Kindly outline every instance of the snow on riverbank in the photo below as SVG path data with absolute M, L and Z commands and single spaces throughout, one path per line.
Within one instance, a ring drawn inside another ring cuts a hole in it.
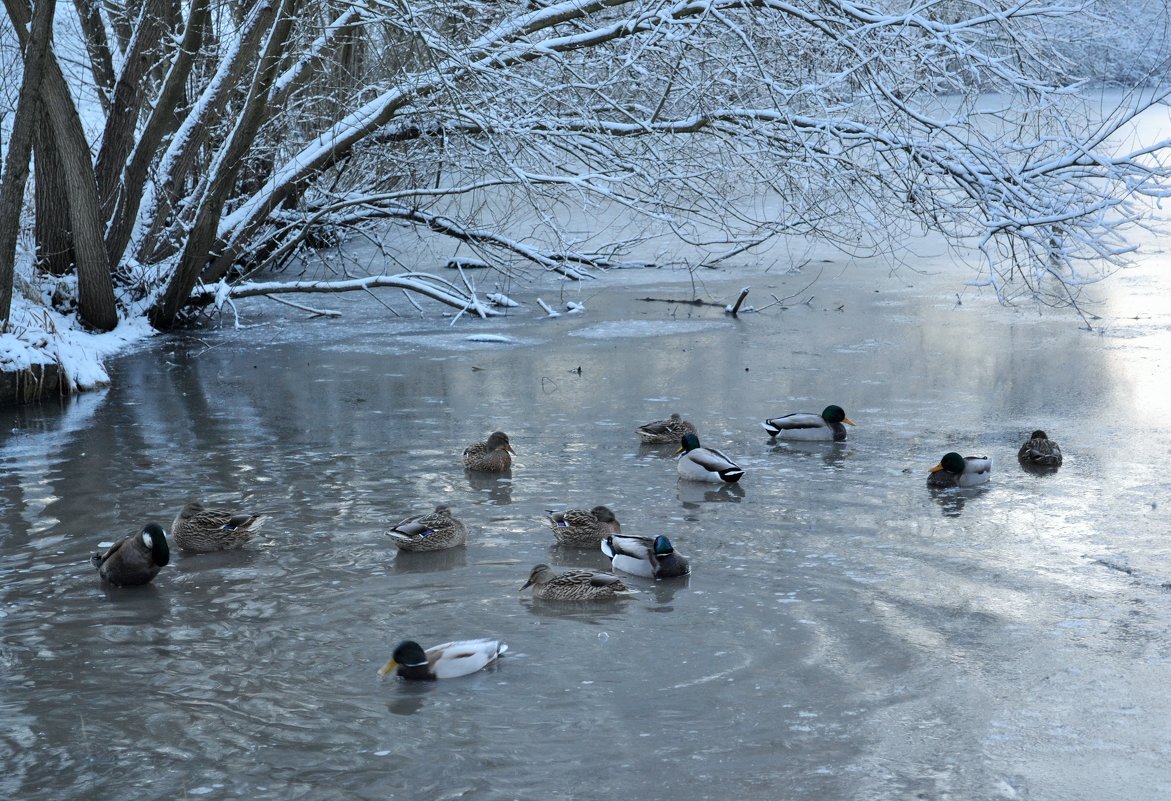
M 11 313 L 7 330 L 0 334 L 0 373 L 18 373 L 40 365 L 59 365 L 68 384 L 62 391 L 74 392 L 90 390 L 108 385 L 109 378 L 104 361 L 155 334 L 144 315 L 137 310 L 110 332 L 95 333 L 84 328 L 73 313 L 62 313 L 51 306 L 52 297 L 61 284 L 71 284 L 74 279 L 49 277 L 28 281 L 29 270 L 18 268 L 17 290 L 14 294 Z M 68 295 L 74 294 L 70 285 Z

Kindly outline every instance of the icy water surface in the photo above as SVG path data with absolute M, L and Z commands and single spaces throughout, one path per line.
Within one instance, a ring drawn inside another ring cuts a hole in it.
M 676 274 L 617 276 L 576 291 L 587 312 L 544 320 L 532 300 L 505 321 L 372 318 L 368 301 L 337 300 L 345 319 L 308 321 L 261 304 L 244 307 L 244 327 L 163 340 L 112 365 L 114 388 L 67 403 L 4 412 L 0 448 L 0 798 L 497 799 L 1019 799 L 1152 801 L 1171 797 L 1171 551 L 1167 521 L 1169 316 L 1149 292 L 1156 275 L 1116 278 L 1098 332 L 1085 332 L 1072 317 L 1001 308 L 973 295 L 956 305 L 955 279 L 836 264 L 791 304 L 732 319 L 718 308 L 635 301 L 635 297 L 690 297 L 693 285 Z M 534 563 L 604 568 L 601 553 L 559 550 L 539 519 L 545 508 L 611 506 L 628 534 L 668 534 L 695 569 L 685 581 L 630 580 L 639 597 L 621 604 L 561 608 L 517 592 Z M 97 543 L 153 520 L 166 525 L 187 499 L 270 512 L 267 536 L 240 552 L 180 554 L 145 589 L 104 589 L 87 560 Z M 511 646 L 497 668 L 424 687 L 375 676 L 398 639 L 437 641 L 495 635 Z M 679 483 L 670 448 L 639 447 L 635 426 L 679 410 L 748 471 L 735 488 Z M 430 556 L 397 555 L 383 530 L 443 501 L 472 529 L 467 547 Z M 840 403 L 858 425 L 843 444 L 770 445 L 760 419 Z M 926 470 L 948 449 L 994 457 L 994 477 L 987 489 L 933 494 L 925 485 Z M 748 283 L 751 304 L 802 292 L 812 275 L 703 273 L 703 296 L 729 302 Z M 462 447 L 496 429 L 507 430 L 519 455 L 510 477 L 470 476 L 458 463 Z M 1053 475 L 1024 473 L 1014 455 L 1028 432 L 1041 426 L 1063 445 L 1067 463 Z M 480 334 L 509 336 L 511 343 L 468 341 Z

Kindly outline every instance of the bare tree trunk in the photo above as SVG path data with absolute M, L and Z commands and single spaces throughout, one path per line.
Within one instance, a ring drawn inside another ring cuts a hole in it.
M 198 100 L 195 113 L 181 124 L 161 160 L 154 183 L 156 187 L 151 207 L 144 210 L 146 226 L 145 234 L 136 246 L 136 256 L 141 262 L 154 263 L 173 254 L 184 245 L 180 236 L 175 243 L 167 238 L 171 228 L 186 228 L 195 214 L 184 209 L 199 208 L 200 199 L 185 196 L 186 181 L 197 169 L 197 159 L 217 125 L 230 98 L 238 92 L 242 77 L 257 58 L 267 29 L 271 22 L 271 3 L 254 6 L 239 33 L 239 39 L 230 61 L 222 63 Z M 261 22 L 264 8 L 269 8 L 268 23 Z M 206 27 L 200 33 L 206 35 Z
M 244 158 L 254 143 L 257 131 L 269 112 L 268 99 L 291 31 L 296 0 L 271 0 L 262 11 L 262 27 L 268 29 L 269 33 L 262 58 L 257 65 L 246 101 L 230 137 L 224 144 L 212 166 L 207 189 L 203 197 L 177 266 L 162 296 L 148 313 L 152 326 L 164 330 L 174 326 L 179 311 L 188 299 L 209 257 L 211 249 L 217 238 L 218 226 L 226 199 L 244 162 Z
M 60 201 L 66 193 L 64 172 L 50 121 L 42 108 L 39 115 L 37 135 L 34 143 L 35 195 L 35 220 L 34 231 L 38 267 L 54 275 L 65 275 L 71 272 L 74 261 L 73 247 L 70 235 L 70 222 L 68 204 Z
M 162 22 L 168 0 L 145 0 L 135 26 L 135 31 L 112 97 L 112 111 L 107 117 L 94 170 L 97 183 L 102 220 L 110 220 L 121 190 L 122 173 L 135 142 L 139 118 L 148 95 L 146 91 L 147 77 L 159 55 L 160 41 L 164 39 Z
M 52 23 L 55 11 L 55 0 L 38 0 L 32 16 L 31 30 L 25 41 L 23 79 L 5 161 L 3 180 L 0 184 L 0 319 L 6 328 L 10 316 L 15 269 L 15 252 L 35 130 L 39 116 L 39 94 L 45 59 L 52 33 Z M 19 24 L 10 12 L 14 25 Z
M 177 129 L 180 121 L 175 111 L 182 99 L 187 79 L 191 73 L 195 54 L 201 49 L 209 18 L 210 0 L 193 0 L 183 39 L 146 123 L 121 176 L 117 202 L 108 225 L 106 243 L 110 261 L 115 264 L 120 261 L 128 244 L 145 189 L 150 166 L 164 137 Z
M 102 238 L 97 191 L 89 148 L 75 104 L 55 56 L 50 48 L 45 56 L 40 96 L 52 129 L 62 162 L 65 181 L 65 195 L 59 201 L 68 203 L 78 281 L 78 305 L 80 318 L 88 325 L 99 330 L 110 330 L 117 325 L 118 319 L 109 263 Z M 27 27 L 31 14 L 26 0 L 3 0 L 18 36 L 26 49 L 29 37 Z

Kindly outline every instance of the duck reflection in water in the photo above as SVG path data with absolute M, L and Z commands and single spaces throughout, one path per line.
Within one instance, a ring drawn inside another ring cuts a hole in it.
M 419 552 L 398 551 L 393 561 L 393 572 L 404 574 L 437 572 L 450 570 L 466 566 L 467 560 L 467 547 L 462 545 L 437 551 Z
M 415 715 L 425 707 L 426 694 L 434 690 L 436 684 L 432 682 L 403 682 L 400 687 L 396 688 L 395 698 L 387 704 L 387 711 L 394 715 L 405 716 Z
M 697 508 L 703 503 L 726 502 L 739 503 L 745 496 L 745 489 L 739 484 L 725 484 L 716 486 L 694 482 L 680 481 L 677 485 L 677 496 L 684 508 Z
M 171 617 L 171 595 L 160 591 L 154 583 L 128 588 L 120 588 L 104 582 L 99 585 L 105 599 L 113 605 L 111 609 L 103 613 L 103 624 L 114 626 L 135 626 L 166 621 Z
M 549 562 L 560 567 L 575 568 L 600 571 L 610 571 L 609 561 L 598 548 L 586 549 L 557 544 L 553 544 L 549 549 L 550 558 Z
M 932 487 L 928 488 L 933 500 L 940 506 L 943 516 L 950 517 L 960 517 L 967 502 L 975 499 L 991 489 L 986 485 L 981 487 L 969 488 L 954 488 Z
M 773 453 L 791 454 L 796 457 L 805 458 L 820 458 L 827 468 L 839 469 L 844 467 L 847 459 L 851 458 L 855 453 L 855 449 L 847 442 L 837 441 L 818 444 L 808 443 L 797 443 L 782 441 L 776 441 L 775 445 L 770 446 Z
M 474 492 L 487 494 L 493 503 L 500 505 L 508 505 L 512 503 L 512 478 L 511 469 L 502 472 L 492 473 L 473 471 L 465 471 L 470 487 Z

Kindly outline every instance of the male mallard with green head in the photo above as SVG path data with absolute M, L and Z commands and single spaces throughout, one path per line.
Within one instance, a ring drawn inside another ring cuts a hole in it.
M 675 551 L 669 539 L 664 535 L 659 535 L 653 538 L 627 535 L 612 535 L 601 542 L 601 551 L 610 558 L 613 569 L 636 575 L 651 578 L 664 578 L 684 576 L 690 573 L 689 559 Z
M 809 413 L 796 413 L 767 419 L 761 424 L 770 437 L 798 441 L 844 441 L 848 436 L 843 423 L 853 426 L 857 424 L 848 418 L 841 406 L 831 405 L 826 407 L 820 415 Z
M 929 486 L 938 487 L 968 487 L 980 485 L 989 481 L 992 467 L 992 459 L 987 457 L 963 456 L 955 452 L 949 452 L 942 457 L 937 465 L 931 468 L 927 481 Z
M 433 680 L 459 677 L 479 671 L 496 660 L 500 655 L 507 651 L 508 645 L 492 639 L 478 639 L 444 643 L 424 650 L 417 642 L 409 640 L 401 642 L 395 649 L 391 659 L 377 672 L 380 677 L 397 670 L 397 675 L 407 680 Z
M 744 471 L 734 462 L 719 450 L 712 448 L 701 447 L 698 437 L 695 433 L 687 433 L 682 437 L 677 464 L 677 471 L 681 478 L 697 481 L 735 483 L 742 478 Z

